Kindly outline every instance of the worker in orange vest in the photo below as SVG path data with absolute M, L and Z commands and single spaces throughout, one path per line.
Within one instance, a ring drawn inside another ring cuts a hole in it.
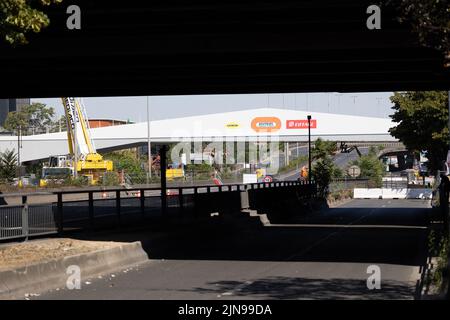
M 301 170 L 300 175 L 302 179 L 306 180 L 308 176 L 308 171 L 306 167 L 307 166 L 303 166 Z

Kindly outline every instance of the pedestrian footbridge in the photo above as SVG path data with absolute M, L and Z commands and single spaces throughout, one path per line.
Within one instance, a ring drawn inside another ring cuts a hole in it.
M 312 115 L 311 130 L 312 141 L 319 138 L 336 141 L 345 141 L 375 143 L 394 143 L 398 141 L 388 133 L 389 128 L 395 125 L 388 119 L 345 115 L 270 108 L 261 108 L 236 112 L 230 112 L 152 121 L 149 128 L 147 122 L 91 129 L 91 134 L 98 151 L 117 150 L 147 144 L 149 131 L 152 143 L 220 141 L 269 141 L 292 142 L 304 142 L 308 140 L 307 119 L 308 114 Z M 24 162 L 45 159 L 51 155 L 68 154 L 67 132 L 53 133 L 25 136 L 21 137 L 20 159 Z M 0 136 L 0 151 L 11 150 L 17 150 L 18 142 L 18 136 Z

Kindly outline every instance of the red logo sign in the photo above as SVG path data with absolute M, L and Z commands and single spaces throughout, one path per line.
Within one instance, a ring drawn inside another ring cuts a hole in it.
M 287 120 L 286 123 L 286 128 L 289 129 L 308 129 L 308 120 Z M 313 129 L 317 128 L 317 120 L 310 119 L 311 127 L 311 129 Z

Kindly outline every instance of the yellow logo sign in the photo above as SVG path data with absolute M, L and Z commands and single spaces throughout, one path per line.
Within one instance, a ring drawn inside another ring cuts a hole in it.
M 233 129 L 238 128 L 241 126 L 237 123 L 235 122 L 231 122 L 229 124 L 228 122 L 225 126 L 226 128 Z

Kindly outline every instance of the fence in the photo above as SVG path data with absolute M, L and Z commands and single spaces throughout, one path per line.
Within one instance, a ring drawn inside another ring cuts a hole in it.
M 27 238 L 30 236 L 35 236 L 51 234 L 57 232 L 54 213 L 53 212 L 52 207 L 44 204 L 38 204 L 31 207 L 28 203 L 28 195 L 16 195 L 12 194 L 7 197 L 21 197 L 21 205 L 4 206 L 0 206 L 0 240 L 20 238 Z
M 334 179 L 330 184 L 329 191 L 332 192 L 357 188 L 368 188 L 369 186 L 369 179 Z
M 282 190 L 289 191 L 295 188 L 311 197 L 309 190 L 316 190 L 308 187 L 307 182 L 299 181 L 246 184 L 228 184 L 220 186 L 213 185 L 168 187 L 164 193 L 161 188 L 149 187 L 110 189 L 103 188 L 59 191 L 44 193 L 16 194 L 0 194 L 0 198 L 8 199 L 20 197 L 22 202 L 0 206 L 0 240 L 19 238 L 88 229 L 119 227 L 138 224 L 144 221 L 155 220 L 168 217 L 173 217 L 177 218 L 189 215 L 208 215 L 215 212 L 223 212 L 238 211 L 242 208 L 241 199 L 241 192 L 264 190 L 279 188 L 277 194 L 282 195 Z M 36 200 L 29 202 L 30 197 L 45 197 L 43 201 Z

